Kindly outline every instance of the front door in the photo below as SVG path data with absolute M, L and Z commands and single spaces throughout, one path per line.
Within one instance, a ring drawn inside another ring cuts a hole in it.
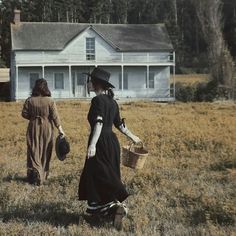
M 76 72 L 75 87 L 75 97 L 86 97 L 87 95 L 87 75 L 83 74 L 78 72 L 77 74 Z

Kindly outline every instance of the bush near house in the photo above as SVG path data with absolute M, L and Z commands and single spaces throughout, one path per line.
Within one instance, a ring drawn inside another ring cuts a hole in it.
M 191 85 L 187 85 L 180 83 L 181 82 L 176 83 L 176 98 L 178 101 L 187 102 L 201 102 L 205 101 L 207 102 L 211 102 L 219 96 L 216 83 L 213 81 L 211 81 L 207 83 L 198 83 Z
M 25 135 L 28 123 L 20 116 L 23 103 L 0 103 L 0 128 L 1 132 L 0 143 L 1 150 L 0 157 L 0 235 L 85 235 L 89 236 L 100 235 L 108 236 L 129 235 L 155 236 L 162 235 L 234 235 L 236 230 L 236 207 L 235 203 L 236 179 L 236 104 L 230 103 L 178 103 L 165 104 L 150 102 L 133 102 L 121 104 L 120 109 L 121 116 L 126 118 L 127 127 L 141 138 L 149 152 L 149 156 L 142 170 L 137 171 L 121 166 L 122 179 L 131 195 L 126 202 L 130 212 L 124 221 L 123 231 L 117 232 L 110 223 L 93 219 L 84 213 L 86 202 L 78 202 L 77 197 L 78 183 L 84 163 L 89 130 L 89 126 L 86 118 L 89 107 L 89 102 L 75 101 L 57 103 L 63 126 L 71 145 L 71 151 L 67 159 L 63 162 L 57 160 L 54 153 L 52 159 L 50 177 L 47 183 L 40 187 L 32 187 L 25 182 L 26 170 L 26 144 Z M 128 143 L 127 139 L 115 130 L 123 146 Z
M 228 89 L 226 87 L 222 86 L 218 86 L 216 82 L 212 80 L 213 81 L 209 81 L 208 75 L 200 74 L 191 74 L 187 75 L 176 75 L 176 79 L 175 94 L 176 100 L 184 102 L 201 102 L 205 101 L 207 102 L 211 102 L 217 99 L 226 100 L 230 99 L 231 96 Z M 173 88 L 173 81 L 171 85 Z

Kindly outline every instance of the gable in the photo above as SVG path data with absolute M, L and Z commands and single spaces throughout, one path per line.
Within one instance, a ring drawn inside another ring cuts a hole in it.
M 85 54 L 86 50 L 86 38 L 95 38 L 95 44 L 96 52 L 97 54 L 102 53 L 114 53 L 115 51 L 115 49 L 108 43 L 98 34 L 92 29 L 89 26 L 88 28 L 83 31 L 83 32 L 79 34 L 75 37 L 69 42 L 67 44 L 63 50 L 62 53 L 78 54 L 82 55 Z

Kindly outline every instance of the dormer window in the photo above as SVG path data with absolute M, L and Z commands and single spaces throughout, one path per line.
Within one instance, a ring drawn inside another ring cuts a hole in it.
M 89 38 L 91 37 L 87 38 L 86 39 L 86 60 L 95 60 L 95 38 L 93 37 Z

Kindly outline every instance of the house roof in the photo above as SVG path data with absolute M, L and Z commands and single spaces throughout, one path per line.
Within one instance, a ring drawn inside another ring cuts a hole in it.
M 10 81 L 9 68 L 0 68 L 0 82 L 6 82 Z
M 92 24 L 72 23 L 50 22 L 46 23 L 36 22 L 19 22 L 21 23 L 11 25 L 12 43 L 12 50 L 63 50 L 70 41 L 87 29 L 90 28 L 98 34 L 117 51 L 127 52 L 138 51 L 172 51 L 173 49 L 170 39 L 164 24 Z

